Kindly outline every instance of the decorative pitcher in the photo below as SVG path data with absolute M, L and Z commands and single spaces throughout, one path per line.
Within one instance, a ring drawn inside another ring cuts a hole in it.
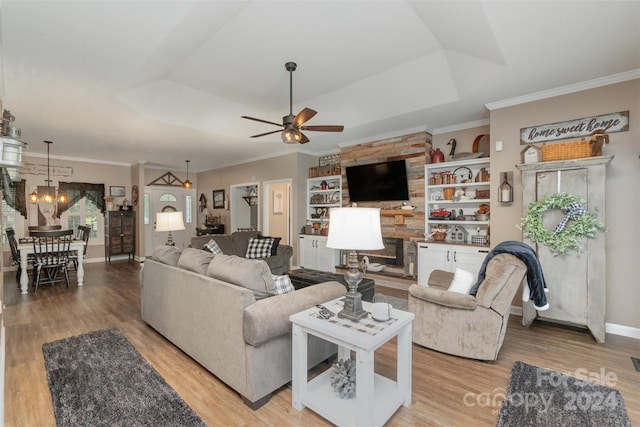
M 429 153 L 431 156 L 431 163 L 440 163 L 445 161 L 444 155 L 442 151 L 438 148 L 434 149 L 436 150 L 430 149 Z

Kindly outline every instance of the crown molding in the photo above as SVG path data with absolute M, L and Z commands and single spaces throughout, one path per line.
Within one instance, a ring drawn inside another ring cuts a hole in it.
M 586 81 L 530 94 L 485 104 L 490 111 L 545 99 L 557 96 L 564 95 L 600 87 L 623 82 L 640 78 L 640 69 L 636 69 L 625 72 Z
M 31 153 L 23 151 L 22 155 L 24 157 L 41 158 L 45 159 L 48 157 L 52 159 L 71 161 L 87 163 L 100 164 L 110 165 L 114 166 L 118 166 L 131 167 L 132 165 L 131 163 L 123 162 L 109 161 L 103 160 L 82 158 L 67 156 L 63 156 L 52 154 L 49 156 L 43 153 Z
M 482 119 L 478 120 L 455 125 L 434 129 L 433 134 L 434 135 L 452 132 L 456 131 L 469 129 L 478 127 L 490 125 L 490 119 Z

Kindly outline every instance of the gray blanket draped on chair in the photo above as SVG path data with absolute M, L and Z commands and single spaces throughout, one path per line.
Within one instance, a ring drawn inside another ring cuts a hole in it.
M 521 242 L 515 241 L 505 241 L 496 246 L 486 257 L 479 272 L 477 281 L 470 291 L 470 295 L 476 295 L 478 288 L 485 278 L 486 268 L 489 261 L 496 255 L 502 253 L 512 254 L 525 263 L 527 267 L 527 279 L 530 298 L 533 300 L 536 310 L 547 310 L 548 304 L 545 292 L 547 288 L 542 268 L 536 252 L 529 246 Z

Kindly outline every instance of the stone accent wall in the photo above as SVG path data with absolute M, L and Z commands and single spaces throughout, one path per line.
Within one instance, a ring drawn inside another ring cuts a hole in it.
M 413 216 L 406 216 L 404 225 L 396 225 L 393 216 L 381 216 L 382 236 L 387 237 L 398 237 L 404 240 L 405 252 L 411 238 L 418 239 L 424 239 L 425 209 L 424 169 L 426 158 L 426 150 L 431 147 L 432 135 L 426 132 L 421 132 L 407 135 L 364 143 L 342 148 L 340 155 L 343 183 L 343 195 L 342 206 L 350 206 L 350 202 L 345 169 L 349 166 L 405 159 L 407 164 L 407 173 L 410 199 L 408 203 L 416 207 Z M 392 209 L 399 206 L 401 202 L 360 202 L 357 206 L 368 207 L 379 207 L 383 209 Z

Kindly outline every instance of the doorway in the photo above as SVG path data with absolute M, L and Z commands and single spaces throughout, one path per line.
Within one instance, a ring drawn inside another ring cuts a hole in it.
M 168 237 L 168 232 L 155 232 L 155 225 L 156 214 L 160 212 L 177 211 L 183 212 L 183 219 L 185 226 L 185 230 L 175 231 L 171 232 L 173 241 L 178 249 L 183 249 L 189 246 L 191 237 L 195 236 L 195 229 L 193 213 L 195 208 L 195 194 L 194 190 L 187 190 L 181 187 L 148 187 L 145 187 L 144 207 L 145 213 L 145 256 L 150 257 L 153 253 L 154 247 L 166 244 Z
M 263 194 L 265 195 L 263 212 L 263 234 L 268 236 L 281 237 L 281 244 L 290 245 L 292 232 L 291 213 L 291 195 L 292 179 L 265 181 Z
M 230 186 L 230 214 L 231 230 L 228 231 L 229 234 L 235 231 L 250 230 L 260 230 L 260 216 L 259 218 L 260 206 L 259 182 L 251 182 L 249 183 L 239 184 Z

